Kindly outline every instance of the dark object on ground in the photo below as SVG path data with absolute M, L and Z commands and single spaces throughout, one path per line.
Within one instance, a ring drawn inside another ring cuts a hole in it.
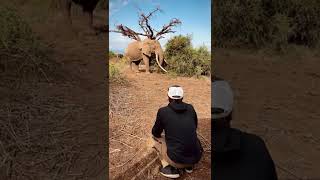
M 225 180 L 232 180 L 236 179 L 241 180 L 241 179 L 248 180 L 277 180 L 277 177 L 274 163 L 271 157 L 263 140 L 259 137 L 255 135 L 246 133 L 236 129 L 231 128 L 221 129 L 218 130 L 214 128 L 212 138 L 214 147 L 213 156 L 213 170 L 212 174 L 214 179 Z
M 186 164 L 193 164 L 198 163 L 200 159 L 202 154 L 202 148 L 200 142 L 197 138 L 197 133 L 196 131 L 198 122 L 196 113 L 192 105 L 183 102 L 177 103 L 173 101 L 168 106 L 160 108 L 157 114 L 157 118 L 154 126 L 152 130 L 152 134 L 156 137 L 160 138 L 163 130 L 165 131 L 165 138 L 167 145 L 167 154 L 169 158 L 173 161 L 177 163 Z

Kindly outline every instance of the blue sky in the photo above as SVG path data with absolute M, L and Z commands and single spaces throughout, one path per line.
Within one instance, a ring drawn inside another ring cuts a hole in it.
M 210 51 L 211 45 L 211 0 L 109 0 L 109 25 L 110 29 L 115 29 L 115 24 L 123 24 L 136 31 L 143 32 L 138 24 L 138 13 L 140 9 L 146 14 L 158 7 L 164 12 L 158 12 L 151 18 L 150 23 L 156 30 L 160 30 L 162 26 L 169 23 L 172 18 L 177 18 L 182 21 L 182 24 L 175 27 L 172 29 L 177 33 L 170 33 L 165 35 L 165 38 L 159 39 L 164 49 L 164 44 L 172 37 L 180 34 L 184 35 L 188 34 L 192 34 L 192 43 L 195 48 L 203 45 L 207 46 Z M 109 48 L 114 51 L 123 52 L 128 43 L 134 41 L 117 33 L 109 33 Z

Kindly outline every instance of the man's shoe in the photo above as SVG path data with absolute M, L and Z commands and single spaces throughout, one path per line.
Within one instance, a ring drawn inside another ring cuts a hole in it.
M 178 169 L 170 165 L 167 166 L 163 168 L 161 168 L 160 173 L 164 176 L 170 178 L 179 178 L 180 176 Z
M 193 166 L 189 167 L 186 167 L 185 170 L 187 173 L 192 173 L 193 171 Z

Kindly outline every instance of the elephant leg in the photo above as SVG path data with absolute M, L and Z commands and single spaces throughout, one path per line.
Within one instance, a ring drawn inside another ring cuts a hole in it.
M 145 70 L 148 75 L 150 72 L 149 59 L 149 57 L 148 57 L 144 55 L 143 54 L 143 59 L 145 66 Z
M 131 68 L 134 72 L 138 73 L 139 71 L 139 65 L 140 61 L 132 61 L 131 64 Z

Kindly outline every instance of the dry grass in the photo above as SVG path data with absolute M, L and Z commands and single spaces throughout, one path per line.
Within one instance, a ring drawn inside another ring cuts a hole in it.
M 117 169 L 117 171 L 121 170 L 126 165 L 133 160 L 141 149 L 141 143 L 147 140 L 147 139 L 136 132 L 136 131 L 143 127 L 143 122 L 139 121 L 138 119 L 133 117 L 132 115 L 135 110 L 136 109 L 129 104 L 133 101 L 132 96 L 123 96 L 123 94 L 128 95 L 127 89 L 117 86 L 111 86 L 109 97 L 109 134 L 110 147 L 109 150 L 109 159 L 110 157 L 109 169 L 112 170 Z
M 51 177 L 57 177 L 61 178 L 62 171 L 67 171 L 71 168 L 79 153 L 78 140 L 74 138 L 78 130 L 67 125 L 67 120 L 74 115 L 67 111 L 74 105 L 61 104 L 62 99 L 42 99 L 46 101 L 41 103 L 41 99 L 30 97 L 31 98 L 31 102 L 27 104 L 20 102 L 12 102 L 4 104 L 1 108 L 0 115 L 3 120 L 1 123 L 1 155 L 3 160 L 1 166 L 5 172 L 5 176 L 9 179 L 45 179 Z M 52 102 L 47 105 L 48 100 Z M 20 98 L 20 96 L 15 97 Z M 65 111 L 60 110 L 65 109 Z
M 1 97 L 2 103 L 0 109 L 0 157 L 1 161 L 0 168 L 0 179 L 31 179 L 35 180 L 39 179 L 72 179 L 76 177 L 82 179 L 88 177 L 93 177 L 99 174 L 102 169 L 92 169 L 93 165 L 98 163 L 103 159 L 102 154 L 97 153 L 88 155 L 86 151 L 90 143 L 85 139 L 88 135 L 87 129 L 91 126 L 90 122 L 84 123 L 78 123 L 79 115 L 83 110 L 81 106 L 66 100 L 62 97 L 49 96 L 43 92 L 43 85 L 39 86 L 40 92 L 34 87 L 24 84 L 20 90 L 16 90 L 7 95 L 8 98 Z M 84 166 L 78 166 L 82 162 L 87 162 Z
M 92 143 L 92 135 L 89 129 L 94 126 L 91 121 L 79 121 L 84 113 L 84 110 L 89 108 L 71 98 L 67 92 L 74 91 L 74 84 L 64 76 L 71 76 L 62 69 L 62 65 L 56 62 L 52 57 L 48 46 L 44 44 L 35 35 L 27 23 L 21 17 L 16 14 L 14 9 L 1 7 L 1 22 L 6 24 L 5 28 L 1 28 L 0 43 L 0 111 L 0 179 L 30 179 L 34 180 L 59 179 L 85 179 L 89 177 L 95 178 L 103 170 L 97 165 L 105 158 L 101 152 L 94 151 L 99 145 Z

